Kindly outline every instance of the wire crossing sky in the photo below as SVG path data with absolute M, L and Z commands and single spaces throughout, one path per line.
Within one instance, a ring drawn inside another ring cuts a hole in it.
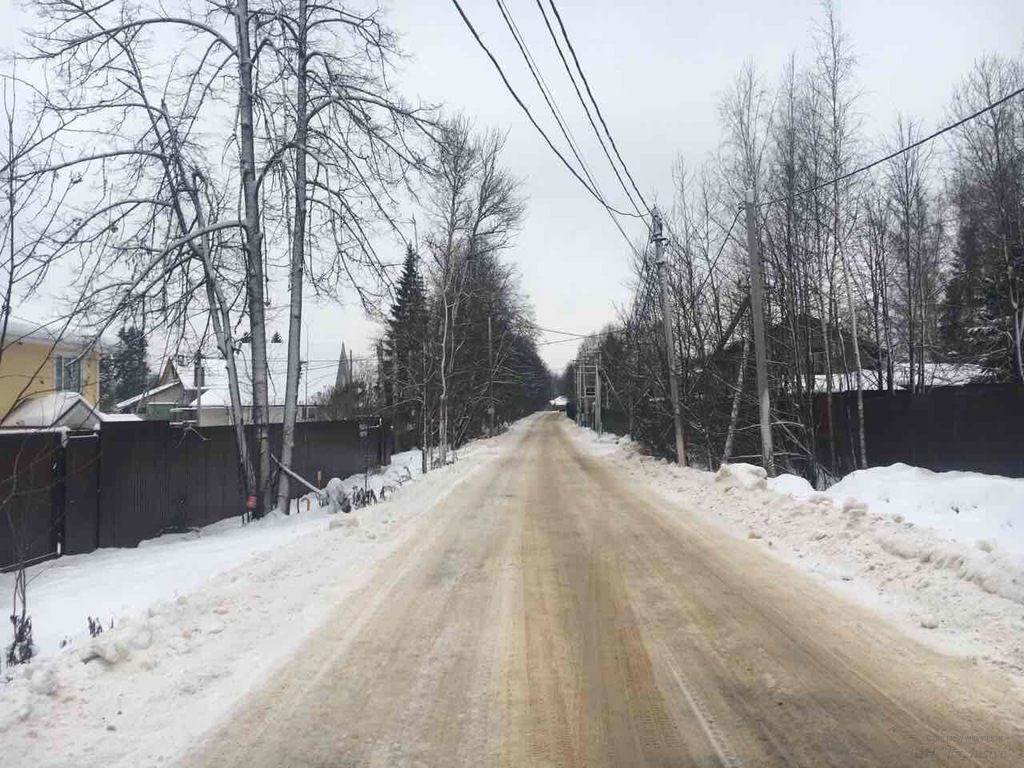
M 587 334 L 617 321 L 616 308 L 630 302 L 630 245 L 647 243 L 648 223 L 637 216 L 652 204 L 665 209 L 672 199 L 673 167 L 681 156 L 690 170 L 718 151 L 722 134 L 717 105 L 745 62 L 751 61 L 767 90 L 776 88 L 792 55 L 798 67 L 811 61 L 811 40 L 820 11 L 819 0 L 744 0 L 712 6 L 699 1 L 540 0 L 503 3 L 594 179 L 595 194 L 590 194 L 553 154 L 523 111 L 527 109 L 568 162 L 575 161 L 496 2 L 460 4 L 524 105 L 517 106 L 451 0 L 389 0 L 386 21 L 399 33 L 408 58 L 398 84 L 407 97 L 465 112 L 480 127 L 508 131 L 504 162 L 523 179 L 528 201 L 527 219 L 509 258 L 517 264 L 540 326 Z M 1017 0 L 916 0 L 894 3 L 884 0 L 839 0 L 838 13 L 857 59 L 856 78 L 862 92 L 855 106 L 866 141 L 863 158 L 880 158 L 883 141 L 891 137 L 897 113 L 920 122 L 925 135 L 951 123 L 950 95 L 978 57 L 988 52 L 1019 56 L 1024 46 L 1024 20 Z M 358 357 L 372 357 L 379 328 L 365 318 L 357 300 L 345 294 L 346 306 L 307 303 L 311 358 L 336 360 L 341 341 L 317 328 L 335 328 Z M 0 44 L 9 49 L 19 44 L 18 29 L 29 21 L 11 0 L 5 0 Z M 544 346 L 547 363 L 558 369 L 575 354 L 575 344 L 556 343 Z M 378 247 L 400 262 L 402 246 L 383 241 Z M 603 204 L 631 214 L 615 220 Z

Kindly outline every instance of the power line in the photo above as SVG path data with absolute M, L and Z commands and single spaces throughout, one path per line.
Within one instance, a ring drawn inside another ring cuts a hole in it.
M 626 195 L 630 202 L 640 215 L 644 215 L 636 204 L 628 187 L 623 179 L 618 167 L 612 158 L 602 134 L 595 123 L 591 110 L 580 90 L 575 77 L 563 51 L 557 35 L 552 27 L 541 0 L 536 0 L 538 6 L 549 34 L 553 42 L 578 99 L 583 107 L 584 111 L 605 155 Z
M 838 183 L 875 167 L 921 146 L 947 133 L 956 129 L 1024 93 L 1024 87 L 1021 87 L 992 103 L 965 117 L 897 150 L 837 177 L 789 195 L 775 198 L 759 204 L 759 208 L 783 202 L 791 201 L 824 188 Z
M 717 269 L 718 262 L 721 257 L 743 209 L 739 208 L 736 213 L 728 229 L 716 255 L 710 264 L 708 272 L 701 284 L 695 292 L 695 296 L 701 294 L 715 269 Z
M 582 186 L 603 206 L 611 212 L 624 216 L 636 217 L 638 215 L 621 211 L 609 205 L 586 181 L 558 149 L 538 123 L 526 105 L 519 96 L 511 84 L 497 60 L 490 50 L 483 41 L 462 8 L 458 0 L 452 0 L 453 4 L 477 43 L 489 58 L 502 80 L 506 88 L 551 150 Z
M 582 80 L 587 93 L 595 109 L 597 115 L 603 127 L 615 154 L 622 166 L 644 208 L 650 211 L 650 206 L 648 205 L 623 159 L 613 138 L 583 70 L 560 13 L 554 0 L 548 0 L 558 22 L 560 29 L 569 49 L 574 62 Z
M 588 334 L 574 334 L 567 338 L 559 339 L 537 343 L 536 346 L 544 346 L 569 342 L 579 342 L 583 340 L 594 338 L 604 337 L 619 331 L 625 330 L 624 326 L 611 327 L 599 332 Z
M 547 85 L 537 66 L 524 37 L 512 17 L 503 0 L 496 0 L 497 6 L 523 57 L 532 76 L 570 149 L 594 190 L 604 197 L 587 164 L 578 150 L 576 141 L 564 118 Z
M 541 326 L 534 325 L 535 330 L 545 333 L 550 333 L 581 338 L 585 337 L 587 335 L 573 332 L 564 331 L 540 327 Z

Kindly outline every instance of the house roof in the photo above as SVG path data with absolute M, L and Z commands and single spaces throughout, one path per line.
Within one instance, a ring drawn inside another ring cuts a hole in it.
M 64 427 L 75 429 L 92 429 L 111 421 L 122 421 L 139 420 L 138 417 L 121 414 L 105 414 L 96 408 L 78 392 L 59 391 L 29 397 L 14 407 L 0 423 L 0 427 L 9 428 L 41 428 Z
M 925 363 L 923 383 L 924 387 L 949 386 L 962 386 L 977 381 L 990 380 L 992 372 L 981 366 L 964 363 Z M 856 387 L 856 370 L 848 373 L 833 373 L 833 392 L 855 391 Z M 893 383 L 896 388 L 906 388 L 909 384 L 909 362 L 898 362 L 893 365 Z M 862 369 L 863 388 L 867 390 L 878 388 L 878 372 L 872 369 Z M 828 381 L 828 375 L 815 375 L 815 390 L 825 392 Z M 915 381 L 919 377 L 915 371 Z
M 76 331 L 66 329 L 62 320 L 46 322 L 35 322 L 9 317 L 3 341 L 5 347 L 18 342 L 40 343 L 59 348 L 80 350 L 92 347 L 102 349 L 103 345 L 101 341 L 92 336 Z
M 197 407 L 194 363 L 190 362 L 179 362 L 178 356 L 167 358 L 160 368 L 161 374 L 160 383 L 156 386 L 116 404 L 116 410 L 123 411 L 131 409 L 144 399 L 149 399 L 176 386 L 181 386 L 188 401 L 188 407 Z M 230 402 L 229 379 L 225 359 L 209 356 L 203 360 L 204 375 L 201 400 L 203 407 L 227 407 Z M 304 368 L 300 377 L 299 404 L 306 404 L 307 394 L 309 399 L 335 384 L 338 370 L 338 364 L 315 363 Z M 271 360 L 268 364 L 268 389 L 270 405 L 283 405 L 287 378 L 287 361 L 283 359 Z M 238 372 L 241 401 L 243 406 L 252 406 L 252 370 L 248 355 L 243 352 L 235 355 Z
M 219 358 L 205 358 L 203 362 L 204 372 L 202 403 L 204 407 L 226 407 L 230 402 L 229 381 L 226 362 Z M 305 404 L 307 392 L 310 398 L 335 384 L 337 365 L 316 365 L 305 366 L 300 378 L 299 403 Z M 268 367 L 268 392 L 270 405 L 283 405 L 287 378 L 287 360 L 269 360 Z M 235 359 L 238 371 L 241 402 L 243 406 L 252 406 L 252 369 L 247 354 L 238 354 Z M 171 358 L 169 365 L 177 381 L 187 390 L 196 390 L 193 364 L 179 364 Z M 197 403 L 191 402 L 189 407 L 195 407 Z
M 177 385 L 177 381 L 171 381 L 151 389 L 145 391 L 123 401 L 116 403 L 114 407 L 116 411 L 122 411 L 135 405 L 143 399 L 158 394 L 163 391 L 167 390 Z

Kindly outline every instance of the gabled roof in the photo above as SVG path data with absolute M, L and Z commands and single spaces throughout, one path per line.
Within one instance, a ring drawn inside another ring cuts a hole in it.
M 204 375 L 202 393 L 202 407 L 226 407 L 230 402 L 230 389 L 226 362 L 220 358 L 203 358 Z M 150 397 L 179 383 L 189 394 L 196 392 L 194 364 L 189 363 L 181 364 L 172 356 L 162 365 L 161 385 L 116 405 L 119 411 L 145 397 Z M 305 404 L 306 393 L 310 398 L 335 384 L 337 369 L 333 366 L 305 366 L 300 377 L 299 404 Z M 268 390 L 270 405 L 282 405 L 284 401 L 287 376 L 287 360 L 271 360 L 268 364 Z M 248 357 L 240 352 L 235 358 L 238 373 L 241 402 L 243 406 L 252 406 L 252 369 Z M 188 407 L 196 407 L 196 398 L 192 397 Z
M 114 407 L 116 411 L 122 411 L 135 405 L 145 398 L 147 398 L 169 389 L 177 385 L 177 381 L 172 381 L 167 383 L 145 391 L 123 401 L 116 403 Z
M 64 427 L 72 429 L 93 429 L 109 421 L 139 420 L 137 417 L 127 417 L 123 414 L 106 414 L 100 411 L 79 393 L 67 391 L 58 391 L 26 398 L 11 410 L 0 424 L 3 428 L 43 428 Z

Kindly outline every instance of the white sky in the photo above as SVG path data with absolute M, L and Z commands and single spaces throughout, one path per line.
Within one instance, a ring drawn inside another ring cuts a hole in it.
M 769 87 L 776 83 L 791 52 L 805 59 L 819 6 L 816 0 L 733 0 L 727 4 L 687 0 L 556 0 L 582 63 L 619 148 L 646 197 L 669 202 L 672 164 L 680 153 L 691 167 L 716 150 L 720 134 L 716 113 L 717 102 L 745 60 L 751 59 Z M 403 47 L 411 57 L 400 79 L 406 96 L 445 104 L 474 118 L 481 128 L 491 126 L 509 131 L 504 163 L 523 179 L 529 210 L 523 231 L 508 258 L 517 264 L 540 326 L 587 333 L 615 319 L 615 306 L 627 301 L 627 248 L 605 212 L 561 166 L 505 90 L 489 61 L 473 40 L 449 0 L 391 0 L 390 24 L 403 35 Z M 888 132 L 898 110 L 932 128 L 943 122 L 952 90 L 982 52 L 1018 55 L 1024 45 L 1024 19 L 1019 0 L 847 0 L 839 3 L 839 14 L 859 61 L 858 76 L 863 94 L 858 106 L 869 139 Z M 534 0 L 506 0 L 607 197 L 618 206 L 626 205 L 557 57 Z M 347 305 L 306 306 L 312 360 L 336 360 L 343 340 L 358 355 L 371 354 L 376 329 L 353 300 Z M 557 130 L 494 4 L 486 0 L 462 0 L 462 5 L 523 98 L 554 140 Z M 574 342 L 541 347 L 544 358 L 556 372 L 575 354 Z M 5 23 L 0 30 L 0 46 L 16 44 L 15 24 Z M 16 18 L 10 0 L 0 0 L 5 22 Z M 624 224 L 632 237 L 644 236 L 642 224 Z

